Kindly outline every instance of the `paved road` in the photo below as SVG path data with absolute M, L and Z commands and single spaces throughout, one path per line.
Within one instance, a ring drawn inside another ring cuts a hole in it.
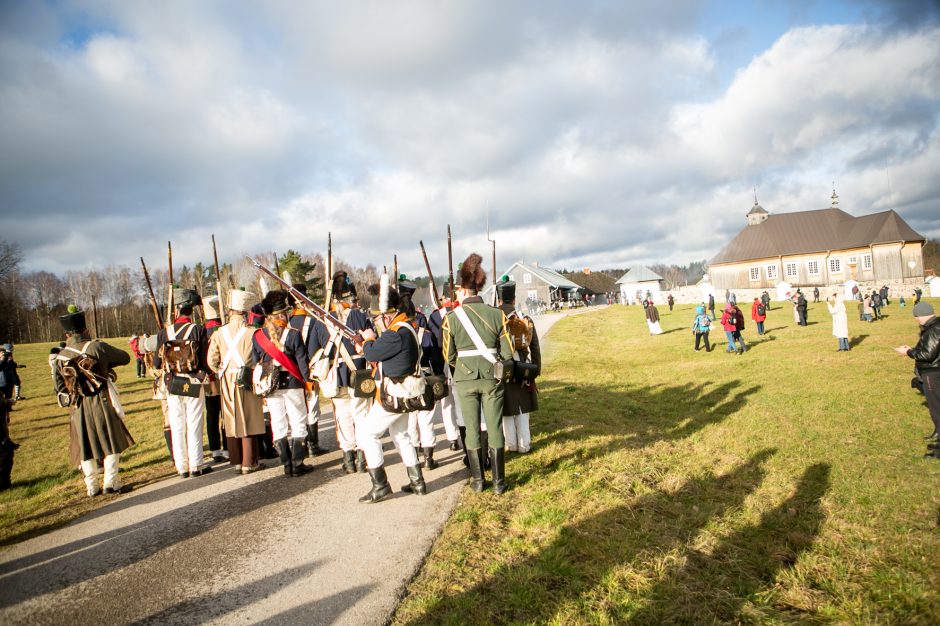
M 447 451 L 441 433 L 436 456 L 442 466 L 424 474 L 430 491 L 424 498 L 397 492 L 392 499 L 372 506 L 357 501 L 371 487 L 367 474 L 344 475 L 339 451 L 316 458 L 316 472 L 300 478 L 285 478 L 278 467 L 243 477 L 224 465 L 208 476 L 185 480 L 174 478 L 151 485 L 114 500 L 65 527 L 14 546 L 0 554 L 0 624 L 194 624 L 381 624 L 387 621 L 408 581 L 413 577 L 454 506 L 468 476 L 457 453 Z M 392 445 L 386 441 L 386 462 L 390 483 L 396 488 L 409 482 Z M 335 448 L 333 416 L 327 414 L 320 424 L 322 441 Z M 549 314 L 536 321 L 541 338 L 563 314 Z

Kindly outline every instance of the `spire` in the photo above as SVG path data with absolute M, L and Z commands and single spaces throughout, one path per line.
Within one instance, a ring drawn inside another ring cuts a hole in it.
M 756 187 L 754 189 L 754 205 L 746 216 L 749 225 L 756 225 L 761 223 L 768 218 L 768 213 L 764 208 L 759 205 L 757 196 Z
M 833 187 L 833 190 L 831 198 L 831 208 L 838 208 L 839 200 L 839 198 L 836 192 L 834 184 L 834 180 L 832 183 Z

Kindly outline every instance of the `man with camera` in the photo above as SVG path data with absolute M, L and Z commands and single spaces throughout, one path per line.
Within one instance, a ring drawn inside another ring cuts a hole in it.
M 919 302 L 913 308 L 913 315 L 922 329 L 919 341 L 913 348 L 905 344 L 894 349 L 896 352 L 914 359 L 916 370 L 920 378 L 923 392 L 926 398 L 930 415 L 934 426 L 933 433 L 928 438 L 928 451 L 925 455 L 926 458 L 940 458 L 940 443 L 937 438 L 940 431 L 940 321 L 935 315 L 932 305 L 926 302 Z

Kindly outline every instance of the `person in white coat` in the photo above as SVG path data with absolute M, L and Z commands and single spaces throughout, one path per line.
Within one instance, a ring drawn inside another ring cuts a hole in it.
M 832 317 L 833 327 L 832 333 L 838 340 L 839 347 L 838 351 L 850 351 L 848 333 L 847 314 L 843 294 L 839 293 L 834 293 L 830 299 L 827 299 L 827 306 Z

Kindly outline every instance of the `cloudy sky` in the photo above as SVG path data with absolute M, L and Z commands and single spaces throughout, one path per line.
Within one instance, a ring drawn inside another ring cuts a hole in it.
M 620 267 L 639 262 L 685 262 L 712 257 L 744 224 L 755 193 L 771 213 L 826 208 L 834 182 L 844 210 L 857 215 L 894 208 L 921 234 L 940 239 L 940 13 L 935 2 L 847 2 L 644 0 L 635 2 L 442 0 L 337 2 L 258 1 L 150 2 L 0 2 L 0 238 L 20 243 L 26 269 L 63 270 L 162 258 L 171 239 L 178 264 L 210 259 L 209 234 L 215 233 L 223 257 L 275 250 L 324 251 L 327 231 L 332 231 L 335 255 L 357 265 L 389 263 L 396 252 L 403 270 L 423 274 L 417 241 L 423 238 L 436 271 L 444 271 L 446 224 L 453 225 L 456 255 L 488 250 L 484 229 L 487 210 L 502 266 L 522 258 L 561 268 Z

